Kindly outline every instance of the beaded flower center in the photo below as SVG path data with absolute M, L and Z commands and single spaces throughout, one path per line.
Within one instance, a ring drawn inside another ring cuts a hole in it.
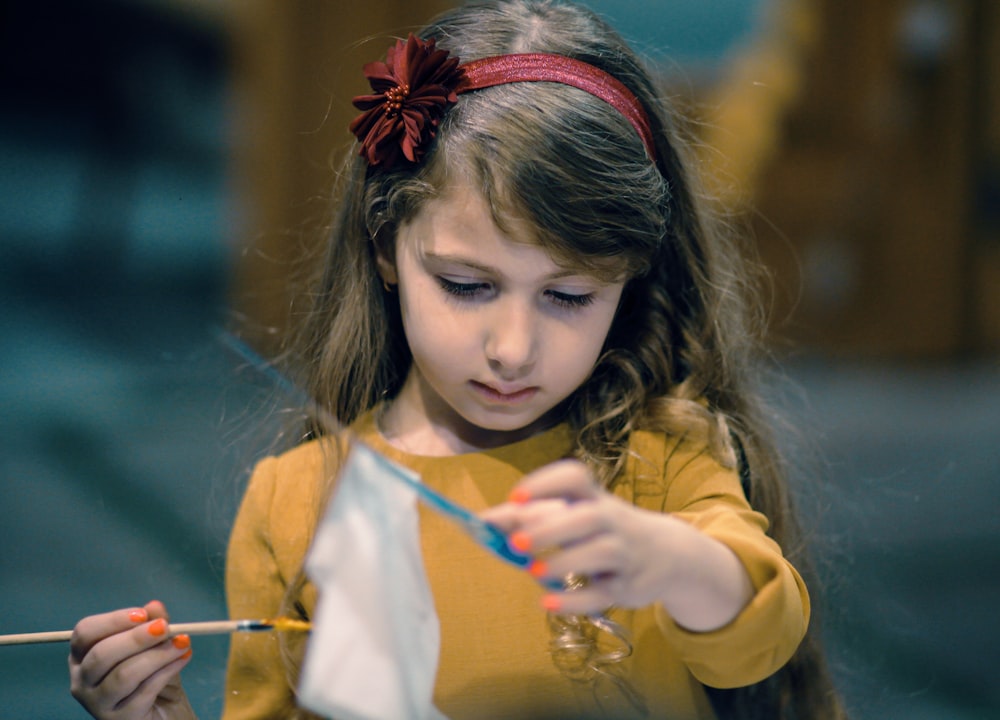
M 385 92 L 385 111 L 388 117 L 393 117 L 399 114 L 405 101 L 409 94 L 410 88 L 408 84 L 401 84 Z

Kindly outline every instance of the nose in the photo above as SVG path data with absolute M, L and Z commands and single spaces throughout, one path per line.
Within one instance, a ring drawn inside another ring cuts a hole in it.
M 485 347 L 485 353 L 492 369 L 507 379 L 514 379 L 530 371 L 535 361 L 538 348 L 538 325 L 535 310 L 526 303 L 516 302 L 498 304 L 489 321 Z

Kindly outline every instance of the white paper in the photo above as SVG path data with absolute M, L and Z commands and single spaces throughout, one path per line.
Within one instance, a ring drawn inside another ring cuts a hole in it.
M 439 624 L 421 555 L 415 492 L 391 475 L 401 473 L 414 477 L 413 473 L 357 442 L 348 455 L 333 497 L 319 525 L 305 564 L 306 573 L 317 587 L 319 595 L 299 687 L 299 704 L 316 713 L 341 720 L 439 719 L 445 717 L 431 704 L 440 646 Z

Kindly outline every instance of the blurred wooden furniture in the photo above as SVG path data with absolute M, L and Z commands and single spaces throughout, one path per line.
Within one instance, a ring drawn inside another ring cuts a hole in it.
M 751 223 L 762 257 L 774 276 L 774 335 L 795 345 L 837 354 L 915 358 L 953 357 L 1000 349 L 1000 6 L 992 0 L 779 0 L 785 32 L 747 55 L 750 71 L 737 60 L 730 81 L 716 90 L 717 126 L 707 140 L 737 159 L 725 168 L 743 192 L 729 195 L 729 203 L 752 213 Z M 765 148 L 756 155 L 738 145 L 742 139 Z M 742 113 L 733 111 L 731 103 L 749 105 Z

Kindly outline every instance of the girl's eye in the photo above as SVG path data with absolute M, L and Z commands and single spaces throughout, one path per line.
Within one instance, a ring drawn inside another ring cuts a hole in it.
M 454 296 L 462 298 L 468 298 L 473 297 L 482 292 L 489 289 L 489 283 L 477 282 L 466 283 L 453 281 L 439 275 L 436 280 L 445 292 Z
M 594 293 L 577 294 L 573 294 L 550 290 L 546 293 L 557 306 L 568 308 L 580 308 L 585 307 L 593 303 L 595 298 Z

